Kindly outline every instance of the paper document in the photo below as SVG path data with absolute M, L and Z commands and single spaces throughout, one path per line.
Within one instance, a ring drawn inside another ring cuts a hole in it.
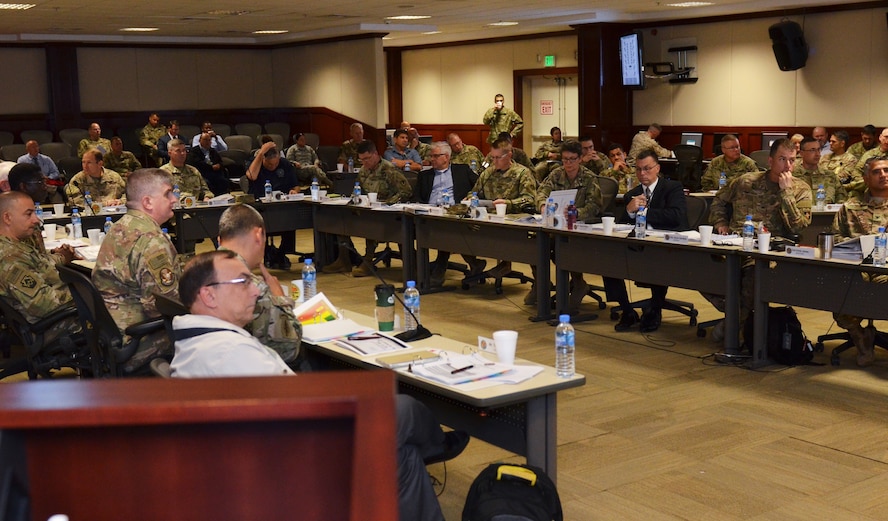
M 301 324 L 305 325 L 336 320 L 339 314 L 338 311 L 326 297 L 322 291 L 307 301 L 298 306 L 294 310 L 294 314 Z
M 449 385 L 458 385 L 485 380 L 494 380 L 498 383 L 517 383 L 529 379 L 543 370 L 542 366 L 510 366 L 491 361 L 480 354 L 462 355 L 447 352 L 447 356 L 436 362 L 413 367 L 413 374 Z
M 363 333 L 372 332 L 372 328 L 365 327 L 349 319 L 340 319 L 332 321 L 307 324 L 303 324 L 303 339 L 311 343 L 319 343 L 329 341 Z
M 336 344 L 343 348 L 352 350 L 362 355 L 369 355 L 397 351 L 409 348 L 409 346 L 395 338 L 378 333 L 365 333 L 346 337 L 336 341 Z

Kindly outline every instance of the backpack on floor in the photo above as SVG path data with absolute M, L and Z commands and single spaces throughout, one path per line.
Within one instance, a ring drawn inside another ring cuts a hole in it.
M 790 306 L 768 307 L 767 347 L 768 357 L 778 363 L 790 366 L 807 365 L 812 361 L 814 350 L 812 344 L 807 338 L 802 330 L 801 324 L 794 309 Z M 744 338 L 746 346 L 751 350 L 754 325 L 754 312 L 750 312 L 744 327 Z
M 563 521 L 562 508 L 556 487 L 551 480 L 540 468 L 528 465 L 508 464 L 490 464 L 479 474 L 471 485 L 462 514 L 462 521 Z

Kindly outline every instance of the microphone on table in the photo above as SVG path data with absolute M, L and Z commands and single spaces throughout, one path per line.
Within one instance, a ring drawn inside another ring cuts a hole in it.
M 413 342 L 431 337 L 433 333 L 423 326 L 417 317 L 398 295 L 397 291 L 393 291 L 393 296 L 411 316 L 414 320 L 416 324 L 416 329 L 412 330 L 407 330 L 393 336 L 403 342 Z M 362 263 L 368 267 L 371 273 L 384 285 L 390 285 L 377 271 L 371 262 L 367 261 L 349 242 L 338 240 L 340 246 L 358 255 Z

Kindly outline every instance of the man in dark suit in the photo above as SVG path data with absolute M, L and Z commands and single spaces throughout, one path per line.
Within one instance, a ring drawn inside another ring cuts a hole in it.
M 478 178 L 468 165 L 451 163 L 452 150 L 448 142 L 433 142 L 428 157 L 433 169 L 420 171 L 414 191 L 414 198 L 419 202 L 436 205 L 443 204 L 444 193 L 449 190 L 452 194 L 451 204 L 455 204 L 466 198 Z M 438 256 L 432 265 L 430 285 L 434 287 L 443 285 L 450 252 L 439 251 Z M 480 273 L 486 267 L 485 262 L 474 257 L 463 255 L 469 266 L 471 274 Z
M 229 192 L 229 184 L 220 154 L 212 147 L 212 137 L 209 133 L 203 132 L 198 138 L 198 145 L 191 148 L 187 157 L 187 163 L 195 167 L 201 174 L 207 182 L 211 191 L 217 195 L 224 194 Z
M 647 209 L 647 224 L 650 229 L 681 231 L 689 229 L 685 197 L 681 183 L 659 177 L 660 167 L 657 156 L 652 150 L 646 150 L 638 154 L 636 161 L 636 174 L 639 184 L 625 194 L 626 213 L 621 222 L 634 224 L 637 212 L 642 205 Z M 640 332 L 652 332 L 657 330 L 661 322 L 662 307 L 669 287 L 663 286 L 651 285 L 651 304 L 640 319 L 630 304 L 624 280 L 604 277 L 604 284 L 609 301 L 618 301 L 622 310 L 621 318 L 614 328 L 619 332 L 628 330 L 640 321 Z
M 174 139 L 179 139 L 179 125 L 177 120 L 170 120 L 168 127 L 168 132 L 159 138 L 157 142 L 157 147 L 158 155 L 161 159 L 163 164 L 169 162 L 168 143 Z

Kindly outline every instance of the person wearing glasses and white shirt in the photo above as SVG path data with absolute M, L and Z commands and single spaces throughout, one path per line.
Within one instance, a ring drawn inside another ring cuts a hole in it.
M 724 172 L 728 181 L 735 177 L 744 173 L 760 171 L 755 161 L 742 153 L 739 140 L 735 135 L 727 134 L 721 140 L 721 146 L 722 154 L 713 158 L 701 179 L 702 190 L 719 190 L 720 173 Z

